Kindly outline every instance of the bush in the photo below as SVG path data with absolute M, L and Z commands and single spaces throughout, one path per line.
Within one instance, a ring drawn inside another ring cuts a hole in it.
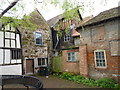
M 58 74 L 54 74 L 54 75 L 64 79 L 70 80 L 75 82 L 80 83 L 91 86 L 96 86 L 106 88 L 114 88 L 118 90 L 120 90 L 120 85 L 115 83 L 115 81 L 109 78 L 103 78 L 98 80 L 94 80 L 89 78 L 84 78 L 86 77 L 79 75 L 75 75 L 70 73 L 64 72 L 66 73 Z
M 115 81 L 109 78 L 101 78 L 103 79 L 96 80 L 96 82 L 97 86 L 105 88 L 114 88 L 115 86 Z

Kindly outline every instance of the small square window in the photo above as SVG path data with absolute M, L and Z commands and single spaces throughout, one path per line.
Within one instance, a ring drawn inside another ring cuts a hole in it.
M 47 66 L 48 61 L 47 58 L 38 58 L 38 65 L 41 66 Z
M 67 58 L 68 56 L 68 61 L 76 61 L 75 56 L 75 52 L 69 52 Z
M 106 67 L 107 63 L 106 65 L 106 61 L 105 50 L 96 50 L 94 51 L 95 59 L 95 66 L 98 67 Z
M 70 41 L 70 35 L 66 34 L 64 36 L 64 42 L 66 42 Z

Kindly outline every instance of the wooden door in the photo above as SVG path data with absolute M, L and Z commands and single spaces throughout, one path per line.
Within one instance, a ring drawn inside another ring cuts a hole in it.
M 27 59 L 26 62 L 26 73 L 28 74 L 32 74 L 34 71 L 34 63 L 33 59 Z

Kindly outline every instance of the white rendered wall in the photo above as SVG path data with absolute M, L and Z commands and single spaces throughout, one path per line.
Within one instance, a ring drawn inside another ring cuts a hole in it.
M 3 49 L 0 49 L 0 64 L 3 64 Z
M 5 50 L 5 64 L 10 64 L 10 50 Z
M 0 70 L 0 75 L 22 75 L 22 65 L 20 64 L 16 65 L 10 65 L 4 66 L 0 66 L 1 72 Z
M 21 48 L 20 43 L 20 35 L 18 33 L 16 36 L 17 46 L 17 48 Z
M 2 31 L 0 31 L 0 47 L 3 47 L 3 42 L 4 36 Z

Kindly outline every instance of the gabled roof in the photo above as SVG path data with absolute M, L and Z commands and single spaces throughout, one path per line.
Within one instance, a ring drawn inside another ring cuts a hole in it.
M 99 14 L 93 18 L 89 20 L 89 21 L 84 24 L 84 26 L 93 24 L 103 21 L 108 20 L 113 18 L 120 17 L 120 14 L 118 12 L 120 8 L 120 6 L 118 7 L 116 7 L 109 10 L 104 11 Z
M 83 18 L 82 22 L 81 20 L 79 24 L 82 26 L 83 25 L 88 21 L 94 17 L 92 15 L 90 16 Z M 76 31 L 76 29 L 73 30 L 73 35 L 71 36 L 75 37 L 80 36 L 80 33 Z
M 51 28 L 53 26 L 61 19 L 62 19 L 62 15 L 60 15 L 62 14 L 58 15 L 48 20 L 47 22 Z
M 40 27 L 38 28 L 49 30 L 49 26 L 47 22 L 43 17 L 40 12 L 36 9 L 29 15 L 31 16 L 30 21 L 34 24 L 38 25 Z

